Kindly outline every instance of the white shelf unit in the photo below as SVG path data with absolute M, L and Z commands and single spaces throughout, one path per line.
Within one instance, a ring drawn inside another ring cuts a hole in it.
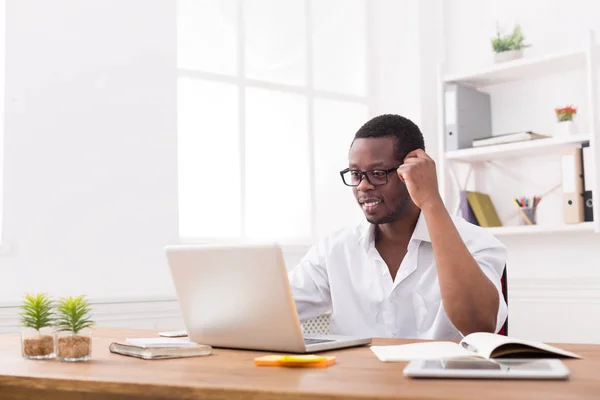
M 486 228 L 488 231 L 496 236 L 523 235 L 546 233 L 560 233 L 583 232 L 594 232 L 594 226 L 593 222 L 583 222 L 583 223 L 568 225 L 567 224 L 563 225 L 545 226 L 541 225 L 517 226 L 510 226 Z
M 526 155 L 547 154 L 553 151 L 560 151 L 567 148 L 581 145 L 583 142 L 590 141 L 590 135 L 584 134 L 561 138 L 550 138 L 538 139 L 522 142 L 511 143 L 452 151 L 446 153 L 446 159 L 448 160 L 467 163 L 471 162 L 514 157 L 522 155 Z
M 504 226 L 487 229 L 496 236 L 551 233 L 588 232 L 600 233 L 600 175 L 597 170 L 600 165 L 600 107 L 597 90 L 598 84 L 599 53 L 594 32 L 590 32 L 587 47 L 575 51 L 552 54 L 538 57 L 525 58 L 494 65 L 482 70 L 446 75 L 440 68 L 438 87 L 438 138 L 439 148 L 438 167 L 441 172 L 439 181 L 441 194 L 447 201 L 450 163 L 470 163 L 479 164 L 498 159 L 537 155 L 548 155 L 555 151 L 558 155 L 563 149 L 580 146 L 584 142 L 589 142 L 592 150 L 591 164 L 595 177 L 594 186 L 596 190 L 593 194 L 593 222 L 565 225 Z M 445 107 L 445 86 L 454 82 L 477 88 L 484 88 L 488 86 L 530 79 L 558 73 L 568 72 L 574 70 L 585 70 L 586 76 L 587 99 L 589 110 L 589 133 L 560 138 L 548 138 L 452 151 L 446 152 L 444 111 Z
M 444 83 L 461 83 L 476 87 L 483 87 L 520 80 L 540 77 L 540 76 L 565 72 L 576 69 L 584 68 L 586 64 L 588 49 L 582 49 L 578 51 L 554 54 L 533 58 L 524 58 L 512 61 L 494 65 L 487 69 L 463 74 L 458 74 L 443 76 Z

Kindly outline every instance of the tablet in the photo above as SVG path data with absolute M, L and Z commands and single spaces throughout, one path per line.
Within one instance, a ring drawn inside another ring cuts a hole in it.
M 403 371 L 404 375 L 413 378 L 460 378 L 517 379 L 567 379 L 570 373 L 560 359 L 498 359 L 492 360 L 471 358 L 469 359 L 437 360 L 412 360 Z

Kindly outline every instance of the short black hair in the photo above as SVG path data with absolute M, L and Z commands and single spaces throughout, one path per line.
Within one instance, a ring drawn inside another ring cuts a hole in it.
M 403 161 L 407 154 L 417 149 L 425 150 L 424 138 L 418 126 L 410 120 L 399 115 L 391 114 L 384 114 L 375 117 L 364 124 L 356 133 L 353 141 L 359 138 L 371 138 L 392 137 L 395 142 L 395 152 L 399 161 Z

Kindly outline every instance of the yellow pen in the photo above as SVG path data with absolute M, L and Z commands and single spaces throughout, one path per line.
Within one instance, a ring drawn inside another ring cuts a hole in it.
M 524 218 L 527 222 L 529 225 L 533 225 L 532 221 L 529 218 L 526 213 L 525 213 L 520 205 L 516 199 L 513 199 L 513 201 L 519 209 Z

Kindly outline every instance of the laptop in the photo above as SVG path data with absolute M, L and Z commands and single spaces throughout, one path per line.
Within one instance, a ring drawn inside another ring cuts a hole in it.
M 232 245 L 185 245 L 167 246 L 165 250 L 188 337 L 192 341 L 217 347 L 291 353 L 308 353 L 371 344 L 371 338 L 317 335 L 304 337 L 298 317 L 284 261 L 280 247 L 274 244 L 236 244 Z

